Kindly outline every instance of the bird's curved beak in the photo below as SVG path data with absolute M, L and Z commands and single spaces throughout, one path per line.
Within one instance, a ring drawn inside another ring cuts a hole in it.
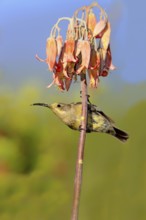
M 50 108 L 52 107 L 48 104 L 42 103 L 34 103 L 31 105 L 36 106 L 34 105 L 46 107 L 48 108 Z

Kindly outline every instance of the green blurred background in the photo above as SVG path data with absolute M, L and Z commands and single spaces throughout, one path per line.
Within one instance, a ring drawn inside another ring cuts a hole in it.
M 80 101 L 80 83 L 72 84 L 70 91 L 66 93 L 61 93 L 54 87 L 48 90 L 44 87 L 52 80 L 48 72 L 46 65 L 38 62 L 34 59 L 36 52 L 43 58 L 45 54 L 45 42 L 50 32 L 51 27 L 60 16 L 71 16 L 74 10 L 82 6 L 82 2 L 65 1 L 36 1 L 0 0 L 0 7 L 0 108 L 0 220 L 49 220 L 65 220 L 70 219 L 72 202 L 76 159 L 79 133 L 68 128 L 51 112 L 47 109 L 30 105 L 36 102 L 72 102 Z M 119 0 L 99 1 L 107 11 L 112 22 L 112 37 L 113 61 L 118 70 L 112 73 L 106 78 L 101 78 L 100 87 L 96 90 L 89 90 L 92 102 L 97 105 L 116 122 L 117 127 L 129 132 L 130 138 L 125 144 L 106 134 L 87 134 L 85 153 L 83 180 L 79 220 L 146 220 L 146 136 L 145 121 L 146 103 L 145 44 L 143 43 L 146 33 L 144 29 L 145 1 L 138 4 L 134 1 Z M 85 0 L 84 4 L 88 4 L 93 1 Z
M 69 219 L 71 210 L 75 169 L 75 164 L 77 153 L 77 146 L 79 137 L 79 133 L 71 130 L 67 127 L 51 112 L 47 109 L 29 105 L 32 103 L 40 101 L 50 103 L 61 100 L 69 103 L 72 95 L 72 100 L 76 101 L 80 100 L 78 92 L 80 83 L 76 83 L 67 94 L 61 93 L 55 88 L 41 91 L 41 88 L 27 84 L 15 91 L 2 89 L 0 97 L 1 108 L 0 109 L 0 215 L 0 220 L 21 219 L 49 219 L 53 220 L 60 219 Z M 91 101 L 98 105 L 109 115 L 115 120 L 118 127 L 127 131 L 131 138 L 124 144 L 113 137 L 105 134 L 88 134 L 86 141 L 83 182 L 80 210 L 80 220 L 96 219 L 129 220 L 146 219 L 146 211 L 145 207 L 146 203 L 146 145 L 145 124 L 146 98 L 141 98 L 144 93 L 146 84 L 133 86 L 120 83 L 121 91 L 117 91 L 110 81 L 106 83 L 101 82 L 100 90 L 90 90 Z

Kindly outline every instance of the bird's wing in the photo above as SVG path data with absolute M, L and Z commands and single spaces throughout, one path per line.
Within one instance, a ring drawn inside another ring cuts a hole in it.
M 91 104 L 89 108 L 92 108 L 88 110 L 92 110 L 90 111 L 95 112 L 97 115 L 97 113 L 100 114 L 110 122 L 113 124 L 116 123 L 108 116 L 95 105 L 92 104 L 92 106 Z

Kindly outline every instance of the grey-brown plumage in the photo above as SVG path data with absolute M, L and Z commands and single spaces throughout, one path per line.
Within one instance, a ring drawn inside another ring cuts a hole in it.
M 88 133 L 93 132 L 100 132 L 110 134 L 115 137 L 122 141 L 126 141 L 129 137 L 127 133 L 115 127 L 112 119 L 108 117 L 105 113 L 100 110 L 99 110 L 97 106 L 89 103 L 88 106 L 88 115 L 86 132 Z M 68 104 L 62 103 L 55 103 L 48 105 L 49 104 L 39 103 L 35 103 L 32 105 L 37 105 L 47 107 L 53 111 L 64 123 L 72 129 L 81 131 L 81 123 L 83 119 L 82 116 L 82 106 L 81 102 L 76 102 L 78 103 L 72 103 Z

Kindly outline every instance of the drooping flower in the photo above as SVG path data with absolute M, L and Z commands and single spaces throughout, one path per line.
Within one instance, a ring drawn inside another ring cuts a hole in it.
M 92 10 L 91 9 L 88 15 L 87 22 L 87 26 L 90 31 L 91 29 L 92 34 L 93 32 L 97 22 L 96 19 L 96 17 Z
M 48 63 L 49 68 L 50 72 L 51 70 L 52 72 L 56 61 L 57 53 L 57 48 L 56 41 L 54 37 L 51 37 L 47 39 L 46 48 L 46 56 L 47 54 L 46 61 L 47 65 Z
M 65 51 L 65 43 L 63 47 L 62 48 L 62 49 L 59 59 L 58 63 L 61 67 L 62 65 L 62 70 L 63 74 L 66 78 L 70 78 L 68 74 L 68 67 L 72 64 L 74 63 L 72 62 L 67 60 L 67 55 Z
M 100 38 L 104 32 L 105 29 L 107 24 L 106 20 L 100 20 L 96 25 L 93 31 L 93 37 L 98 38 Z
M 76 59 L 77 58 L 81 52 L 82 44 L 82 40 L 78 40 L 76 43 L 75 54 Z
M 100 60 L 96 50 L 94 49 L 92 49 L 91 52 L 90 61 L 88 71 L 89 78 L 90 80 L 90 84 L 89 82 L 90 87 L 94 88 L 98 88 L 97 87 L 99 80 L 99 74 Z
M 75 58 L 74 57 L 75 44 L 75 40 L 73 39 L 68 39 L 67 41 L 66 39 L 64 46 L 65 46 L 64 51 L 64 60 L 62 61 L 66 62 L 64 61 L 69 62 L 76 62 Z
M 67 91 L 68 91 L 70 87 L 72 82 L 72 78 L 71 77 L 69 78 L 65 78 L 65 87 Z M 70 75 L 70 74 L 69 73 L 69 75 Z
M 99 70 L 95 69 L 88 69 L 88 73 L 90 81 L 89 83 L 90 87 L 95 88 L 97 88 L 99 81 Z
M 91 52 L 89 65 L 88 69 L 92 69 L 90 70 L 95 69 L 99 69 L 100 63 L 100 58 L 97 51 L 93 48 L 92 50 L 91 48 Z
M 63 39 L 61 35 L 58 35 L 56 39 L 57 47 L 57 56 L 60 56 L 63 45 Z
M 81 59 L 81 64 L 79 68 L 77 69 L 76 73 L 79 74 L 85 69 L 88 69 L 90 59 L 90 55 L 91 49 L 90 44 L 88 40 L 82 40 L 80 43 Z
M 56 41 L 54 37 L 50 37 L 47 39 L 46 46 L 46 59 L 44 60 L 38 57 L 38 55 L 36 55 L 36 59 L 37 59 L 42 62 L 46 62 L 48 65 L 50 71 L 53 71 L 53 69 L 55 65 L 57 54 L 57 48 Z
M 103 59 L 105 60 L 108 47 L 110 42 L 110 38 L 111 30 L 110 23 L 108 22 L 105 30 L 102 37 L 101 38 L 102 47 L 103 51 Z
M 108 75 L 109 71 L 110 70 L 114 70 L 117 68 L 113 65 L 112 61 L 112 57 L 110 48 L 110 44 L 107 49 L 106 57 L 104 63 L 103 70 L 102 68 L 101 76 L 105 77 L 106 76 Z
M 64 76 L 62 72 L 58 72 L 54 73 L 53 79 L 54 77 L 54 82 L 58 87 L 60 90 L 65 90 L 64 83 Z
M 72 18 L 60 18 L 57 22 L 52 28 L 50 36 L 47 40 L 46 47 L 46 60 L 40 59 L 36 54 L 36 58 L 40 61 L 47 63 L 50 71 L 53 72 L 53 82 L 47 87 L 49 88 L 54 84 L 56 84 L 60 90 L 69 90 L 69 89 L 74 78 L 75 82 L 79 74 L 86 74 L 88 71 L 89 81 L 89 85 L 94 88 L 98 87 L 99 81 L 99 77 L 103 76 L 103 77 L 107 76 L 110 70 L 114 70 L 116 68 L 112 63 L 112 58 L 110 46 L 110 38 L 111 28 L 106 13 L 98 4 L 94 3 L 89 6 L 86 6 L 77 10 Z M 68 24 L 65 41 L 60 34 L 60 30 L 59 23 L 63 20 L 69 21 L 69 26 Z M 100 11 L 100 15 L 98 19 L 94 13 L 92 9 L 96 6 Z M 81 18 L 77 17 L 81 10 L 82 12 Z

